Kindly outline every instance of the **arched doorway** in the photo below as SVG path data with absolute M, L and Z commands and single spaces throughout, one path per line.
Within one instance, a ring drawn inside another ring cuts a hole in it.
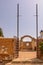
M 36 45 L 35 44 L 35 38 L 31 37 L 33 36 L 27 35 L 25 35 L 21 37 L 20 44 L 20 50 L 23 50 L 21 51 L 26 50 L 34 50 Z
M 20 42 L 20 46 L 19 44 L 20 49 L 19 54 L 19 58 L 23 60 L 27 60 L 28 62 L 28 59 L 32 59 L 36 58 L 36 51 L 34 51 L 35 47 L 35 40 L 36 42 L 35 38 L 31 37 L 33 36 L 27 35 L 25 35 L 21 37 Z M 28 39 L 29 40 L 26 39 L 27 37 Z

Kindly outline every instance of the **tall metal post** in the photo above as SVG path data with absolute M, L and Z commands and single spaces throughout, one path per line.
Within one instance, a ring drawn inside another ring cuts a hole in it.
M 37 59 L 38 57 L 38 4 L 36 4 L 36 33 L 37 45 Z
M 19 38 L 19 4 L 17 4 L 17 38 Z
M 17 39 L 16 48 L 17 58 L 19 55 L 19 4 L 17 4 Z

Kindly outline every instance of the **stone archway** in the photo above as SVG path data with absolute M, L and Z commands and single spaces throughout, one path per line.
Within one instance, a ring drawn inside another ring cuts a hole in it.
M 21 37 L 21 41 L 26 37 L 33 39 L 35 39 L 31 36 L 29 35 L 25 35 Z
M 20 50 L 34 50 L 35 44 L 34 45 L 35 41 L 35 37 L 34 39 L 33 37 L 29 35 L 25 35 L 21 37 L 20 42 Z M 23 41 L 24 37 L 25 39 L 27 37 L 31 39 L 31 41 Z

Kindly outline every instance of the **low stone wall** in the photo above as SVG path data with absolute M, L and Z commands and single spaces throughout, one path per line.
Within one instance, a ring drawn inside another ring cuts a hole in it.
M 4 60 L 5 58 L 5 60 L 15 58 L 17 54 L 16 53 L 16 39 L 14 38 L 6 38 L 2 37 L 1 39 L 0 37 L 0 60 Z

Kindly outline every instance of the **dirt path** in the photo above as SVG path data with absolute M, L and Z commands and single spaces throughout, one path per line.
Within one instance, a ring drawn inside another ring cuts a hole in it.
M 43 62 L 42 64 L 38 63 L 39 64 L 35 63 L 21 63 L 23 62 L 19 63 L 13 63 L 16 61 L 26 61 L 36 58 L 36 52 L 19 52 L 19 57 L 17 59 L 13 59 L 13 62 L 11 62 L 5 65 L 43 65 Z

